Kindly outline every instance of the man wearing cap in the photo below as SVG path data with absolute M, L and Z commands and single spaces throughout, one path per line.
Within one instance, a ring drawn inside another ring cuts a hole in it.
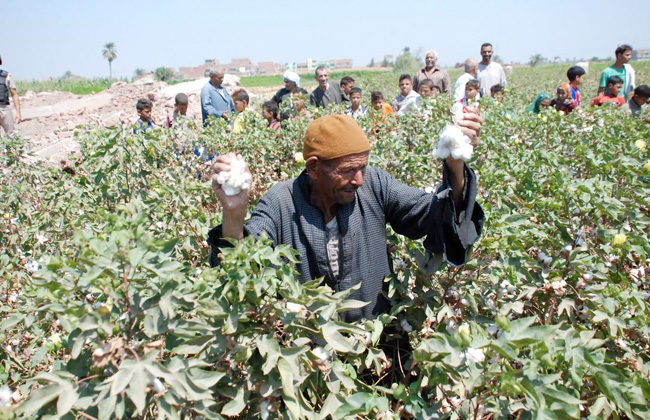
M 300 78 L 298 74 L 294 72 L 290 71 L 285 71 L 283 77 L 285 86 L 276 92 L 272 99 L 278 106 L 285 100 L 290 98 L 291 94 L 296 88 L 300 87 Z
M 9 99 L 9 94 L 11 94 L 16 112 L 15 122 L 19 124 L 22 120 L 20 102 L 16 87 L 10 73 L 5 70 L 0 70 L 0 124 L 7 136 L 12 136 L 14 133 L 14 117 L 12 113 L 11 106 Z M 0 56 L 0 65 L 2 65 L 2 60 Z
M 210 231 L 208 241 L 211 246 L 210 265 L 219 265 L 219 248 L 231 245 L 222 238 L 240 239 L 249 235 L 258 237 L 265 232 L 275 245 L 287 244 L 299 252 L 296 278 L 302 283 L 324 276 L 324 282 L 336 291 L 346 290 L 360 283 L 361 287 L 350 297 L 369 303 L 365 307 L 344 312 L 341 318 L 350 323 L 362 318 L 373 319 L 389 310 L 390 304 L 382 292 L 387 284 L 383 279 L 391 273 L 391 262 L 387 253 L 386 226 L 387 222 L 398 233 L 413 239 L 425 238 L 424 245 L 432 254 L 444 254 L 452 265 L 464 264 L 468 247 L 479 237 L 483 222 L 483 211 L 475 201 L 477 185 L 475 173 L 461 161 L 447 158 L 444 165 L 443 181 L 434 195 L 402 184 L 384 171 L 368 165 L 370 145 L 365 134 L 352 117 L 345 115 L 328 115 L 313 121 L 306 131 L 303 149 L 306 168 L 296 179 L 277 184 L 262 197 L 249 220 L 245 223 L 249 191 L 243 190 L 237 195 L 227 196 L 217 181 L 217 173 L 230 170 L 230 163 L 237 156 L 233 153 L 218 156 L 215 164 L 212 186 L 223 209 L 223 224 Z M 473 139 L 473 145 L 477 145 L 481 119 L 477 114 L 468 114 L 460 123 L 463 131 Z

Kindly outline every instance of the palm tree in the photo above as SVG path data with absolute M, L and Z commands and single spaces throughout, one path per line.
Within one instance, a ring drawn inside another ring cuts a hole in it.
M 112 81 L 112 61 L 117 58 L 117 52 L 115 48 L 115 46 L 113 42 L 109 42 L 104 45 L 104 49 L 102 51 L 103 57 L 108 60 L 109 66 L 109 70 L 110 78 Z

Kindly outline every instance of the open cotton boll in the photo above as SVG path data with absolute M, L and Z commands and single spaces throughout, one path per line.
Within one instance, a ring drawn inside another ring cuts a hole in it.
M 437 149 L 433 151 L 433 157 L 443 159 L 451 155 L 453 158 L 465 161 L 471 158 L 473 151 L 470 138 L 464 134 L 458 126 L 454 125 L 446 125 L 440 135 Z
M 227 172 L 223 171 L 218 174 L 217 181 L 222 187 L 226 195 L 230 196 L 238 194 L 242 189 L 246 190 L 250 189 L 250 183 L 252 179 L 251 175 L 245 172 L 246 164 L 243 159 L 236 158 L 231 161 L 231 170 Z

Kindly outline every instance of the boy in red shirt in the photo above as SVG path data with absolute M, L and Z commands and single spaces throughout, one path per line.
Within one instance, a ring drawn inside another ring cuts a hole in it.
M 607 88 L 605 93 L 600 95 L 594 99 L 592 105 L 593 107 L 602 105 L 606 103 L 611 103 L 618 107 L 625 105 L 625 100 L 622 96 L 618 96 L 621 90 L 623 85 L 623 81 L 620 77 L 616 76 L 611 76 L 607 83 Z

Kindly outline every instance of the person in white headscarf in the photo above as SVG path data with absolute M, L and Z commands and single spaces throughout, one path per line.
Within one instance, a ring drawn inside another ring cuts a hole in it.
M 278 91 L 276 93 L 271 100 L 279 106 L 285 99 L 290 99 L 292 91 L 300 87 L 300 77 L 297 73 L 290 71 L 285 71 L 283 77 L 285 86 Z

